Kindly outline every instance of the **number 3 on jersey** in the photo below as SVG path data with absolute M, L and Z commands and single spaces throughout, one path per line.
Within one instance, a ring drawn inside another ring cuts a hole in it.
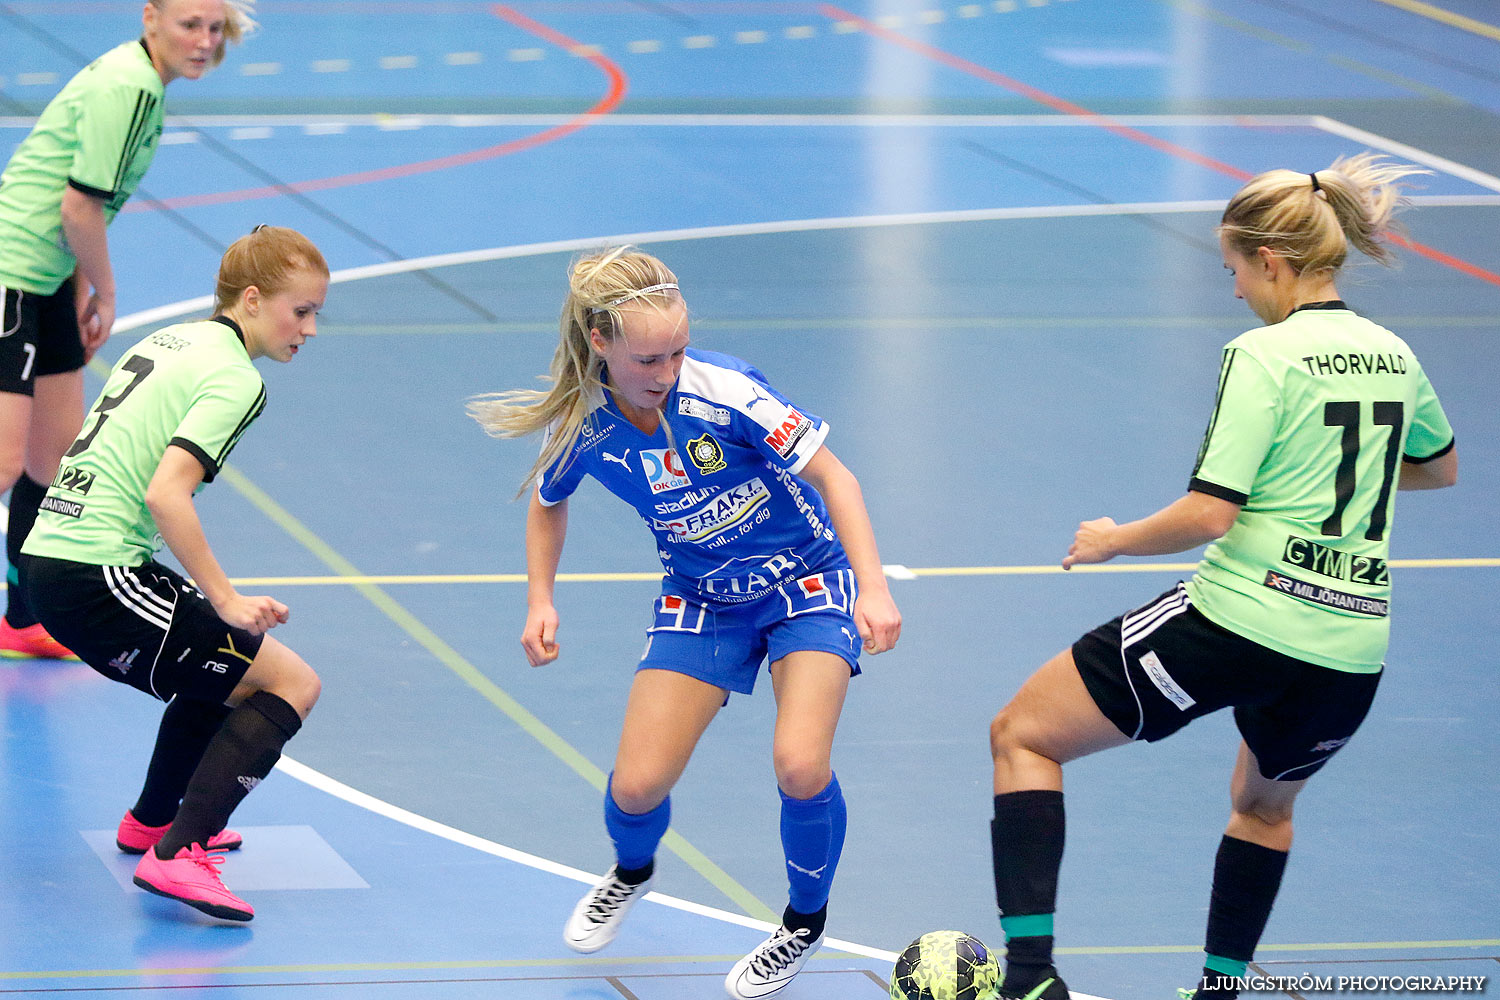
M 1356 491 L 1357 462 L 1361 444 L 1360 437 L 1362 404 L 1358 401 L 1326 402 L 1324 409 L 1325 426 L 1343 428 L 1340 437 L 1341 455 L 1336 475 L 1334 508 L 1331 515 L 1324 521 L 1321 529 L 1324 536 L 1339 537 L 1343 535 L 1343 517 Z M 1369 515 L 1369 523 L 1364 536 L 1367 540 L 1381 541 L 1386 530 L 1391 492 L 1395 480 L 1403 435 L 1404 407 L 1401 401 L 1382 401 L 1372 403 L 1374 425 L 1390 427 L 1385 449 L 1382 480 L 1378 495 Z
M 116 396 L 103 396 L 93 409 L 99 418 L 88 434 L 78 439 L 66 453 L 64 457 L 75 457 L 88 449 L 97 434 L 109 417 L 109 412 L 121 404 L 154 368 L 154 363 L 151 359 L 137 355 L 127 358 L 121 369 L 132 373 L 133 378 Z

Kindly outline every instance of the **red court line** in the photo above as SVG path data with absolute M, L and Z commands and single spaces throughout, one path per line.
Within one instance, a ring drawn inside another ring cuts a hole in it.
M 560 139 L 589 125 L 615 108 L 623 98 L 629 83 L 622 70 L 605 56 L 507 6 L 496 4 L 490 8 L 495 15 L 571 54 L 581 55 L 601 70 L 609 80 L 608 93 L 587 111 L 562 124 L 534 134 L 494 146 L 439 158 L 360 172 L 286 184 L 178 197 L 130 204 L 123 211 L 151 211 L 162 207 L 175 209 L 247 201 L 295 193 L 320 191 L 412 176 L 467 165 L 516 153 Z
M 857 24 L 866 33 L 983 80 L 1065 114 L 1083 118 L 1095 125 L 1122 137 L 1244 182 L 1255 176 L 1239 168 L 1116 121 L 1108 117 L 948 52 L 894 31 L 830 4 L 820 4 L 821 12 L 829 19 Z M 1479 266 L 1416 241 L 1393 234 L 1388 234 L 1393 242 L 1431 260 L 1483 281 L 1500 286 L 1500 275 Z

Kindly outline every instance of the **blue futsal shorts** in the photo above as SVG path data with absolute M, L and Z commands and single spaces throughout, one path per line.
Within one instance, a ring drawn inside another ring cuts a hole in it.
M 732 692 L 751 694 L 763 660 L 775 663 L 792 651 L 824 651 L 840 657 L 849 664 L 851 675 L 859 675 L 859 655 L 862 645 L 852 614 L 857 591 L 852 570 L 844 568 L 795 579 L 754 600 L 731 604 L 705 602 L 697 597 L 665 590 L 656 600 L 645 649 L 637 669 L 661 669 L 685 674 Z

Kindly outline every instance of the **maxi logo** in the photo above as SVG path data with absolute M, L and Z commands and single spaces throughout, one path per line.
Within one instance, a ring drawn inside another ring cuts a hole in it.
M 767 435 L 764 440 L 780 457 L 787 458 L 792 454 L 800 440 L 804 437 L 811 427 L 811 423 L 804 415 L 792 408 L 788 408 L 782 422 Z
M 769 500 L 770 494 L 763 481 L 757 477 L 721 492 L 704 505 L 667 520 L 652 518 L 652 525 L 656 530 L 670 532 L 683 542 L 703 542 L 743 523 L 748 524 L 757 510 Z
M 690 485 L 690 481 L 675 449 L 643 449 L 639 452 L 650 490 L 654 495 L 668 490 L 681 489 Z

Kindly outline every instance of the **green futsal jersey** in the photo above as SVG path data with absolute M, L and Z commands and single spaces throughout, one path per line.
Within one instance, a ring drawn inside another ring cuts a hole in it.
M 155 155 L 162 130 L 164 85 L 142 41 L 122 44 L 98 58 L 70 80 L 44 110 L 29 135 L 16 150 L 0 178 L 0 283 L 38 294 L 51 295 L 75 270 L 76 262 L 62 230 L 61 205 L 65 186 L 102 199 L 106 223 L 112 220 L 139 185 Z
M 1340 301 L 1301 307 L 1283 322 L 1244 333 L 1225 347 L 1216 405 L 1188 488 L 1243 505 L 1231 529 L 1208 549 L 1187 589 L 1195 606 L 1212 621 L 1272 649 L 1328 668 L 1366 673 L 1379 671 L 1388 645 L 1390 584 L 1387 562 L 1395 493 L 1403 457 L 1416 462 L 1436 458 L 1453 448 L 1453 432 L 1432 387 L 1410 348 L 1391 332 L 1354 314 Z
M 151 558 L 162 543 L 145 501 L 147 488 L 169 444 L 189 451 L 203 466 L 205 483 L 213 480 L 243 433 L 265 407 L 265 388 L 232 321 L 219 319 L 170 326 L 151 335 L 129 350 L 115 367 L 42 502 L 36 523 L 23 547 L 23 553 L 97 565 L 136 566 Z

